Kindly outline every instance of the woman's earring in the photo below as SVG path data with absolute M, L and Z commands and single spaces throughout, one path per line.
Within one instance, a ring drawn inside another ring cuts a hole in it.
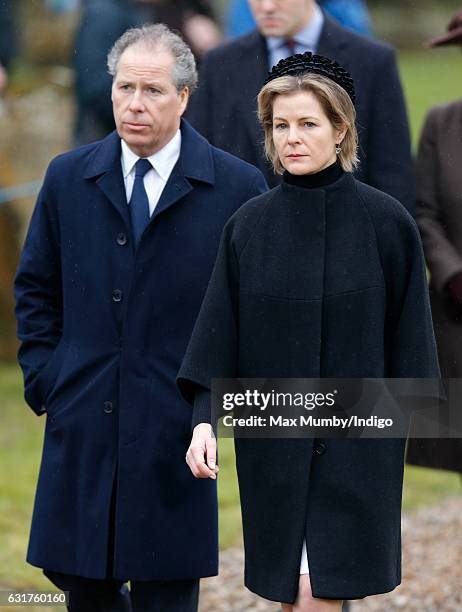
M 341 151 L 342 150 L 340 145 L 337 144 L 335 148 L 336 154 L 339 155 Z

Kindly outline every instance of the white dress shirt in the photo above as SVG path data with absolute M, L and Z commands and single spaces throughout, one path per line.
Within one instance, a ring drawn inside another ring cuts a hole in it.
M 319 6 L 315 4 L 313 16 L 309 23 L 306 27 L 291 38 L 295 43 L 294 54 L 303 53 L 307 51 L 316 52 L 321 34 L 324 24 L 324 16 Z M 269 70 L 282 59 L 286 58 L 289 54 L 288 50 L 286 46 L 287 37 L 267 37 Z
M 173 138 L 159 151 L 147 158 L 153 167 L 144 177 L 144 186 L 148 197 L 150 214 L 152 215 L 158 203 L 164 188 L 173 169 L 179 158 L 181 147 L 181 132 L 179 128 Z M 124 140 L 121 140 L 121 162 L 127 200 L 127 205 L 130 201 L 135 178 L 135 165 L 139 158 L 129 147 Z

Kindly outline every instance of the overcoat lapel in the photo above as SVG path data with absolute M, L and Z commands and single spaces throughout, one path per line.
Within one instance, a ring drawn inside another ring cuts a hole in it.
M 212 184 L 214 183 L 214 169 L 210 144 L 191 127 L 186 121 L 182 120 L 181 125 L 181 131 L 182 139 L 180 156 L 167 182 L 152 216 L 150 223 L 169 208 L 183 198 L 193 190 L 193 185 L 189 179 L 193 179 Z
M 121 216 L 127 228 L 130 228 L 130 220 L 126 197 L 126 193 L 123 179 L 121 163 L 121 153 L 120 138 L 115 130 L 102 141 L 89 161 L 84 176 L 87 179 L 93 179 L 99 188 Z
M 122 217 L 127 227 L 130 227 L 130 222 L 128 206 L 127 207 L 126 193 L 119 159 L 119 168 L 114 167 L 110 169 L 95 182 L 98 186 L 118 211 Z
M 151 222 L 164 211 L 176 203 L 190 192 L 193 188 L 191 184 L 185 176 L 179 160 L 171 174 L 163 190 L 158 203 L 151 218 Z
M 349 56 L 344 50 L 348 45 L 348 39 L 345 37 L 343 29 L 323 11 L 324 17 L 324 25 L 321 34 L 316 52 L 318 54 L 329 58 L 338 62 L 349 72 L 351 72 L 351 67 L 349 64 Z
M 241 43 L 242 49 L 242 55 L 239 68 L 241 73 L 239 98 L 242 105 L 242 118 L 247 124 L 251 136 L 252 142 L 260 142 L 262 139 L 262 132 L 258 122 L 256 120 L 257 98 L 259 92 L 268 74 L 268 55 L 265 38 L 257 31 L 250 35 Z

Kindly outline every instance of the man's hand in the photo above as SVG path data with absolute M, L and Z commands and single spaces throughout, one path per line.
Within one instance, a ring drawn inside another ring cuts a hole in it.
M 196 478 L 209 478 L 216 479 L 219 468 L 216 464 L 216 439 L 211 425 L 207 423 L 199 423 L 194 429 L 191 443 L 186 455 L 186 462 Z

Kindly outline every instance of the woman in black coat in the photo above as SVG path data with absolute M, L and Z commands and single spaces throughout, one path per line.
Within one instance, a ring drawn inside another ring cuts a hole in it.
M 241 206 L 225 227 L 215 268 L 177 381 L 184 396 L 193 406 L 193 439 L 186 459 L 195 477 L 216 477 L 215 445 L 210 425 L 210 390 L 212 378 L 401 378 L 438 377 L 438 368 L 419 233 L 410 215 L 395 199 L 353 178 L 357 145 L 352 78 L 336 63 L 309 53 L 279 62 L 259 95 L 259 116 L 265 132 L 265 149 L 277 173 L 283 174 L 283 184 Z M 393 590 L 401 581 L 400 521 L 404 446 L 404 439 L 240 439 L 235 440 L 246 558 L 245 585 L 267 599 L 283 602 L 283 610 L 339 610 L 343 601 Z

